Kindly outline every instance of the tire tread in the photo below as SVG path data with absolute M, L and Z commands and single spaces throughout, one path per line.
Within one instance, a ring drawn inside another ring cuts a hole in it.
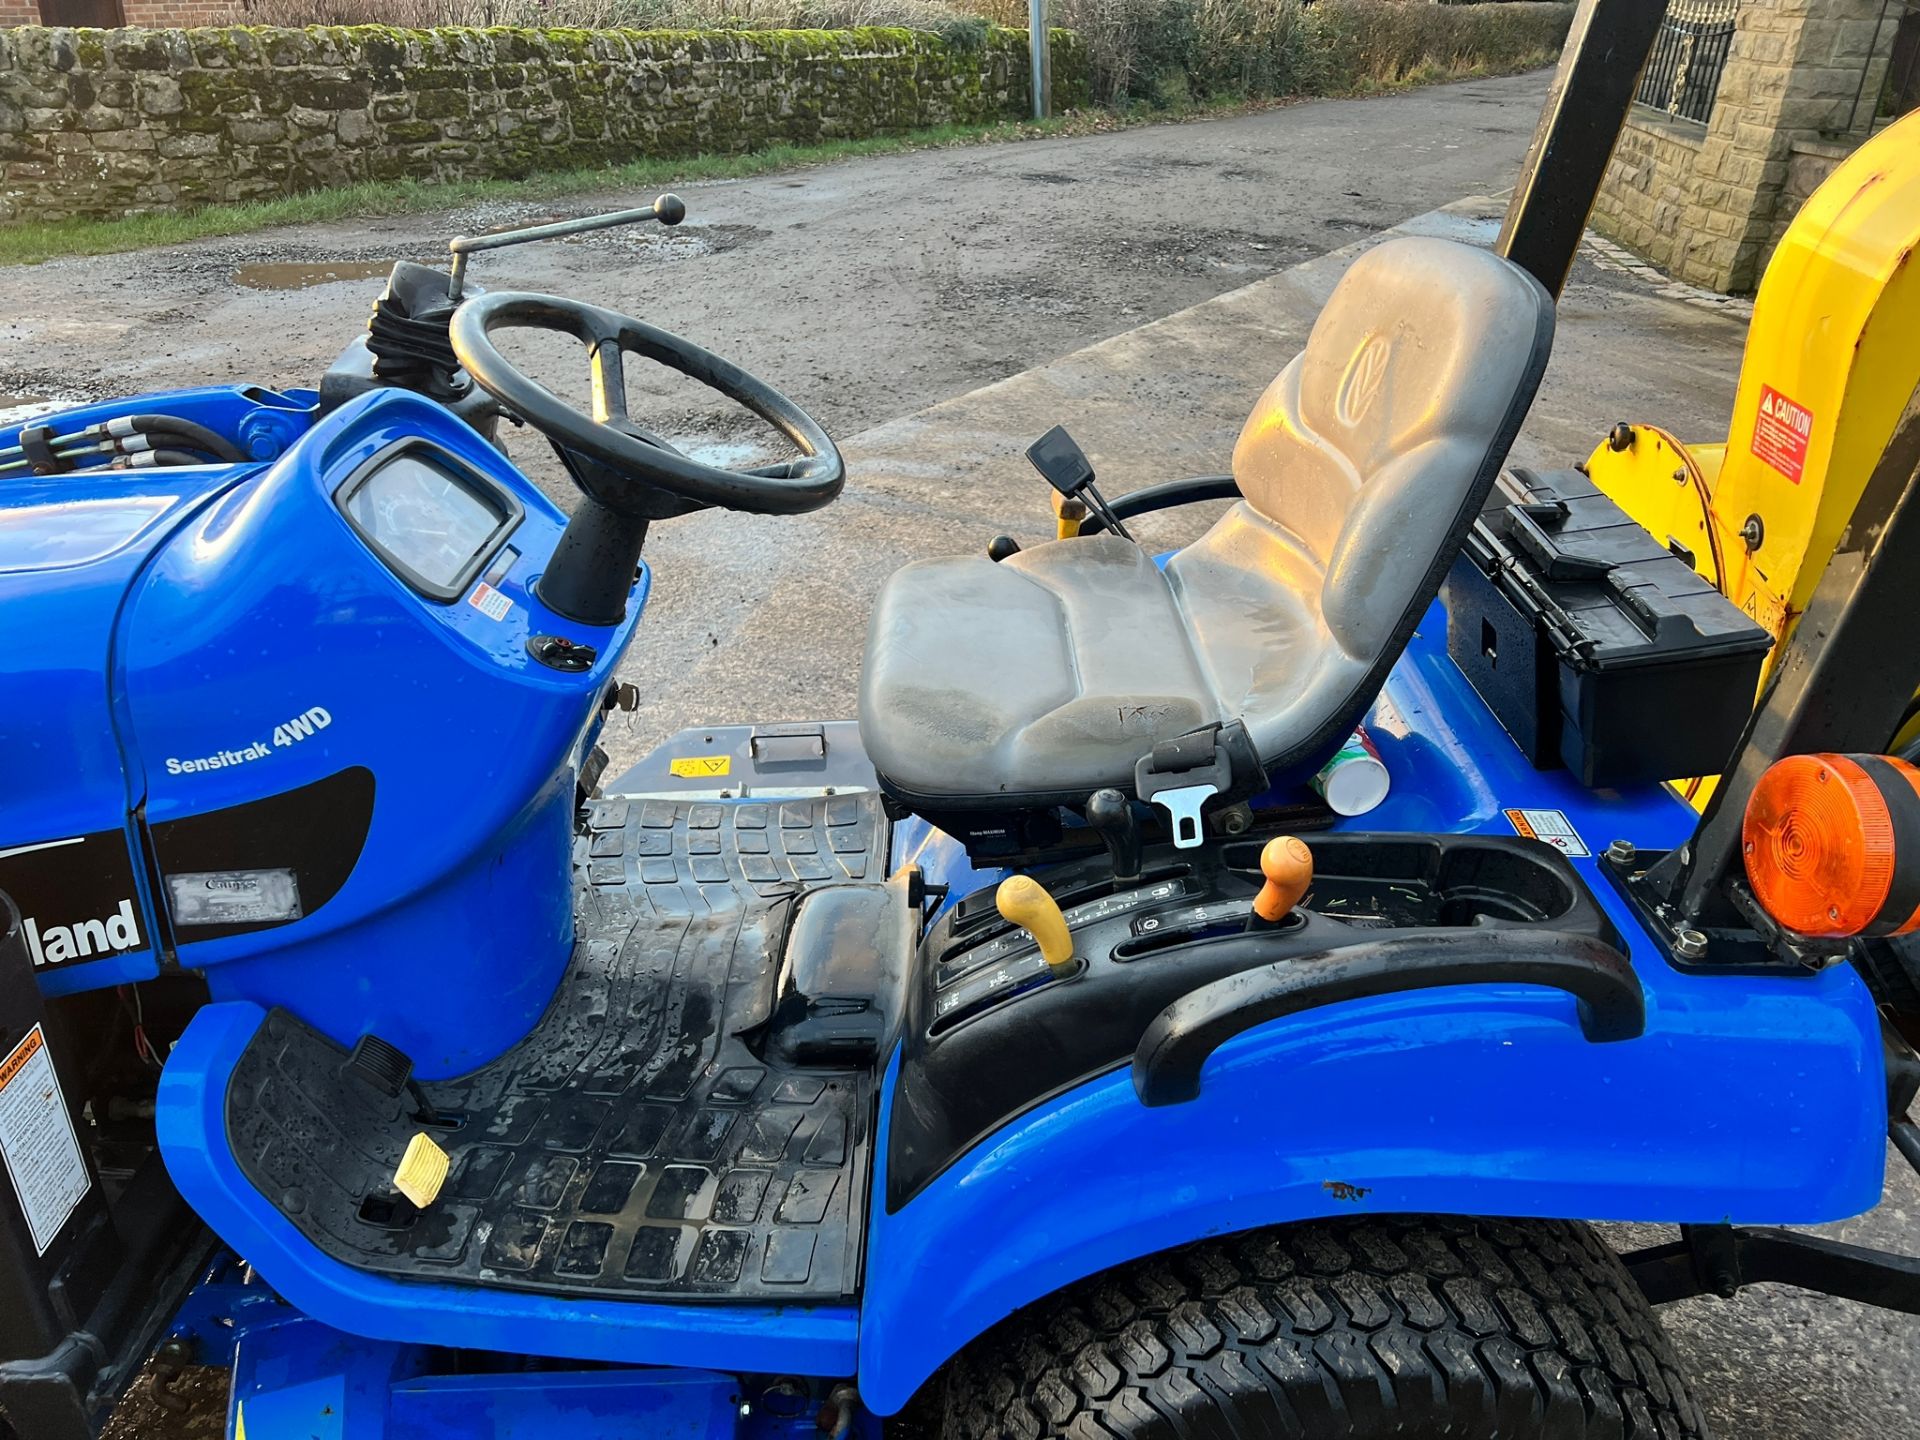
M 1665 1334 L 1620 1262 L 1588 1226 L 1574 1222 L 1385 1217 L 1303 1223 L 1208 1241 L 1093 1277 L 1023 1311 L 968 1347 L 929 1387 L 917 1411 L 946 1440 L 1229 1440 L 1241 1436 L 1320 1440 L 1324 1437 L 1443 1436 L 1467 1440 L 1706 1440 L 1708 1432 Z

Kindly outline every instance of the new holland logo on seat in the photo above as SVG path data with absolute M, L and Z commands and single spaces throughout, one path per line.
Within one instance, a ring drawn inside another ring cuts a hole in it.
M 135 894 L 134 869 L 123 831 L 112 831 L 16 845 L 0 845 L 0 890 L 11 896 L 22 917 L 22 931 L 32 963 L 41 970 L 99 960 L 147 947 Z

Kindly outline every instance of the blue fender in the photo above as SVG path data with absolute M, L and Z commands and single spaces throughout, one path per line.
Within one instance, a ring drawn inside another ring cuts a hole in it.
M 1589 852 L 1618 835 L 1653 850 L 1681 842 L 1695 817 L 1662 787 L 1587 792 L 1564 771 L 1535 772 L 1447 657 L 1444 613 L 1436 604 L 1388 681 L 1367 725 L 1395 780 L 1381 808 L 1344 825 L 1377 830 L 1513 833 L 1507 807 L 1540 807 L 1570 824 L 1570 862 L 1621 933 L 1647 999 L 1644 1036 L 1600 1045 L 1583 1038 L 1571 997 L 1541 988 L 1480 985 L 1354 1000 L 1256 1027 L 1223 1044 L 1205 1063 L 1198 1099 L 1155 1109 L 1140 1104 L 1124 1065 L 1038 1104 L 977 1145 L 891 1214 L 885 1209 L 887 1152 L 900 1058 L 893 1057 L 884 1091 L 859 1352 L 861 1395 L 879 1414 L 891 1413 L 962 1346 L 1022 1307 L 1103 1269 L 1213 1235 L 1332 1215 L 1407 1212 L 1659 1222 L 1819 1223 L 1860 1213 L 1881 1199 L 1887 1114 L 1879 1022 L 1870 995 L 1853 969 L 1765 976 L 1679 972 L 1650 943 Z M 910 820 L 896 830 L 896 861 L 913 860 L 959 897 L 1003 873 L 975 873 L 951 839 Z
M 1141 1105 L 1125 1068 L 1088 1082 L 1030 1111 L 962 1158 L 895 1214 L 886 1213 L 883 1127 L 860 1341 L 860 1392 L 877 1413 L 893 1413 L 951 1354 L 1016 1310 L 1100 1270 L 1209 1236 L 1336 1214 L 1418 1212 L 1648 1221 L 1812 1223 L 1858 1214 L 1880 1200 L 1885 1122 L 1877 1018 L 1866 990 L 1847 966 L 1814 978 L 1744 979 L 1671 975 L 1650 1007 L 1646 1036 L 1605 1046 L 1584 1040 L 1568 996 L 1518 987 L 1475 986 L 1358 1001 L 1259 1027 L 1225 1044 L 1205 1065 L 1199 1099 L 1157 1109 Z

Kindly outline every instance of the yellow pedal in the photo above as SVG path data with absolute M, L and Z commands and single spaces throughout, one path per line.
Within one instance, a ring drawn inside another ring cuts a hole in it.
M 427 1134 L 420 1132 L 413 1136 L 394 1175 L 394 1187 L 418 1208 L 425 1209 L 436 1199 L 448 1176 L 450 1161 L 446 1152 Z
M 1016 875 L 1002 882 L 996 892 L 996 907 L 1004 919 L 1027 930 L 1038 944 L 1043 958 L 1056 975 L 1069 975 L 1074 968 L 1072 938 L 1059 905 L 1045 888 L 1029 876 Z

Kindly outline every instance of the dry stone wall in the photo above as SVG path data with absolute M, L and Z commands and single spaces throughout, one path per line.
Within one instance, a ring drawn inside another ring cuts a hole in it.
M 343 27 L 99 31 L 25 27 L 0 34 L 0 220 L 116 215 L 263 198 L 363 181 L 503 178 L 628 161 L 895 133 L 939 124 L 992 122 L 1030 113 L 1026 33 L 999 29 L 951 40 L 912 30 L 671 32 Z M 1051 39 L 1056 106 L 1086 104 L 1085 55 L 1070 33 L 1055 31 Z

